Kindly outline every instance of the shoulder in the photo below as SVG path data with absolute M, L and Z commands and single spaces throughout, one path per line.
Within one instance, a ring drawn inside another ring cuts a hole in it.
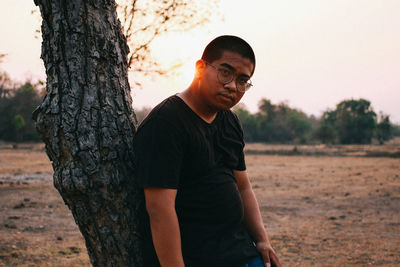
M 227 123 L 232 126 L 236 128 L 241 131 L 242 131 L 242 126 L 239 118 L 236 113 L 235 113 L 231 110 L 225 110 L 223 111 L 222 112 L 222 121 L 223 119 L 224 123 Z
M 182 105 L 181 101 L 178 96 L 174 95 L 167 98 L 157 105 L 152 110 L 140 124 L 138 130 L 139 132 L 142 128 L 146 128 L 149 124 L 158 123 L 165 124 L 169 124 L 172 126 L 177 126 L 179 123 L 178 118 L 179 120 L 179 114 L 182 113 Z

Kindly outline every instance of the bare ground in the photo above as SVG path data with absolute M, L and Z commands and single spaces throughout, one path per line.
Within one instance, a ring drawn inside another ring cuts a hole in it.
M 248 154 L 246 158 L 250 176 L 271 241 L 284 266 L 400 266 L 400 159 L 381 157 L 286 156 L 253 154 Z M 83 239 L 70 213 L 52 184 L 51 166 L 41 146 L 32 145 L 16 149 L 2 147 L 0 153 L 0 266 L 90 266 Z

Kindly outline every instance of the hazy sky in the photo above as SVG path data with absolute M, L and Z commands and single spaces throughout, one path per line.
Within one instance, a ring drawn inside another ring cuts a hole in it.
M 257 62 L 256 70 L 252 79 L 254 86 L 244 97 L 242 101 L 252 112 L 256 111 L 258 102 L 261 98 L 269 98 L 274 104 L 285 100 L 291 106 L 301 109 L 309 114 L 319 115 L 328 108 L 333 108 L 341 100 L 353 98 L 364 98 L 370 100 L 376 112 L 382 111 L 390 115 L 392 121 L 400 123 L 400 0 L 394 0 L 256 0 L 221 0 L 221 12 L 225 21 L 217 20 L 205 28 L 182 34 L 172 34 L 159 39 L 153 45 L 154 53 L 160 62 L 166 65 L 181 61 L 185 63 L 180 71 L 181 75 L 167 79 L 155 77 L 144 82 L 142 89 L 133 88 L 134 107 L 153 106 L 169 95 L 182 91 L 190 84 L 194 70 L 194 63 L 201 55 L 203 49 L 210 40 L 221 34 L 231 34 L 240 36 L 249 42 L 255 50 Z M 8 53 L 0 68 L 7 71 L 12 78 L 22 81 L 27 77 L 45 79 L 43 64 L 40 59 L 40 40 L 33 38 L 38 24 L 37 17 L 30 15 L 30 11 L 34 9 L 33 0 L 0 0 L 0 53 Z

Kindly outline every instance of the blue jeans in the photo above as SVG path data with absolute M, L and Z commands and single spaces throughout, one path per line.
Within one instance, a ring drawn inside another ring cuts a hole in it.
M 248 263 L 242 266 L 243 267 L 265 267 L 265 266 L 262 260 L 261 256 L 259 256 L 253 259 Z

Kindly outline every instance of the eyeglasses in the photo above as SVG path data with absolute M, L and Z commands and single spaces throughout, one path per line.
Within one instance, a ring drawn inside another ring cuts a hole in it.
M 211 64 L 205 61 L 204 61 L 206 64 L 214 68 L 218 73 L 217 75 L 219 82 L 225 85 L 228 84 L 233 81 L 234 77 L 234 72 L 231 70 L 224 68 L 218 68 Z M 245 92 L 250 89 L 253 85 L 250 79 L 246 77 L 240 76 L 238 77 L 237 77 L 235 82 L 237 90 L 244 93 Z

